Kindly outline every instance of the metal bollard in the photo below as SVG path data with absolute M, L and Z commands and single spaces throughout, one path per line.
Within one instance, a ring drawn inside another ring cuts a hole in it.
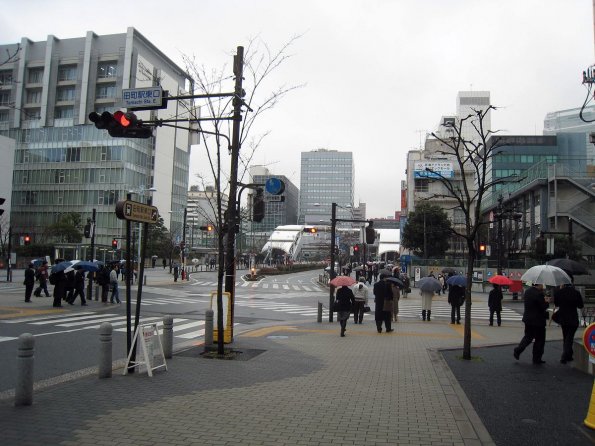
M 173 317 L 169 315 L 163 317 L 163 342 L 164 358 L 168 359 L 172 358 L 173 346 Z
M 318 306 L 317 321 L 318 323 L 322 323 L 323 309 L 323 304 L 320 302 L 318 302 Z
M 108 322 L 102 322 L 99 328 L 100 340 L 100 350 L 99 357 L 98 378 L 111 378 L 112 374 L 112 333 L 113 331 L 112 324 Z
M 213 342 L 213 322 L 214 312 L 211 308 L 205 311 L 205 351 L 212 346 Z
M 145 274 L 143 277 L 143 285 L 145 285 L 146 287 L 147 283 L 147 277 Z
M 34 366 L 34 353 L 35 339 L 33 335 L 29 333 L 25 333 L 20 335 L 18 339 L 17 362 L 17 381 L 15 387 L 15 406 L 28 406 L 32 404 L 33 398 Z
M 95 298 L 96 302 L 98 299 L 99 301 L 100 289 L 99 285 L 96 285 L 95 288 Z M 90 298 L 89 300 L 91 300 Z

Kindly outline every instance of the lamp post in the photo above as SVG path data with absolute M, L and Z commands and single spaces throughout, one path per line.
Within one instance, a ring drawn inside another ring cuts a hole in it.
M 331 212 L 331 242 L 330 265 L 330 281 L 335 277 L 335 253 L 336 245 L 335 241 L 336 235 L 336 215 L 337 203 L 333 202 Z M 329 284 L 329 322 L 333 322 L 333 303 L 334 299 L 333 290 L 333 286 Z

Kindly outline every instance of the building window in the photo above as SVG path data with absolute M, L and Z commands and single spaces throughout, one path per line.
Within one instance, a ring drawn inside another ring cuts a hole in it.
M 39 104 L 41 103 L 41 99 L 42 93 L 41 89 L 28 89 L 26 93 L 26 103 L 31 104 Z
M 9 121 L 9 115 L 8 110 L 0 110 L 0 123 L 5 123 Z
M 0 86 L 6 86 L 11 85 L 13 84 L 13 80 L 12 71 L 0 71 Z
M 98 65 L 97 77 L 101 79 L 108 78 L 112 78 L 117 76 L 117 62 L 100 62 Z
M 30 68 L 28 74 L 28 83 L 32 83 L 37 84 L 42 83 L 43 77 L 43 68 Z
M 429 190 L 429 181 L 426 179 L 415 179 L 415 192 L 428 192 Z
M 71 148 L 67 148 L 66 161 L 69 162 L 80 162 L 81 154 L 81 149 L 72 147 Z
M 74 107 L 56 107 L 54 117 L 56 119 L 60 119 L 73 118 L 74 116 Z
M 8 106 L 10 103 L 10 92 L 8 91 L 1 91 L 0 94 L 0 106 Z
M 57 170 L 56 173 L 56 183 L 63 184 L 65 181 L 65 171 L 63 170 Z
M 111 98 L 115 98 L 116 94 L 116 85 L 98 85 L 97 87 L 96 94 L 96 98 L 99 99 Z
M 41 110 L 39 109 L 29 109 L 27 110 L 23 110 L 24 116 L 24 120 L 31 121 L 37 120 L 41 119 Z
M 59 67 L 58 76 L 58 81 L 76 81 L 77 71 L 77 66 L 75 65 L 64 65 L 66 66 L 61 66 Z
M 72 85 L 72 87 L 66 87 L 58 88 L 57 91 L 56 100 L 59 101 L 74 101 L 75 99 L 75 89 Z

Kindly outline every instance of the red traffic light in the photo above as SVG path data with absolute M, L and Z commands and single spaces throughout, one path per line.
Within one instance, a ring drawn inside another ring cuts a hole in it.
M 31 238 L 27 233 L 24 237 L 24 243 L 25 245 L 29 245 L 31 241 Z
M 486 249 L 486 245 L 484 244 L 480 244 L 479 246 L 479 250 L 481 253 L 485 253 Z
M 354 252 L 358 252 L 359 250 L 359 246 L 357 245 L 355 245 L 353 249 L 354 249 Z
M 118 241 L 117 239 L 113 239 L 112 242 L 112 247 L 115 249 L 119 248 L 118 247 Z
M 124 112 L 120 111 L 116 111 L 113 115 L 113 117 L 118 123 L 124 127 L 126 127 L 130 126 L 131 122 L 131 120 Z

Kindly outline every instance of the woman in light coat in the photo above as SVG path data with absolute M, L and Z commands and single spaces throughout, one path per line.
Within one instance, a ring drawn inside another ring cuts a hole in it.
M 363 320 L 364 312 L 364 307 L 368 305 L 368 294 L 369 290 L 365 283 L 365 278 L 359 278 L 359 283 L 354 284 L 351 288 L 353 292 L 355 301 L 354 308 L 354 323 L 357 324 L 357 323 L 362 324 Z
M 431 321 L 431 313 L 432 299 L 435 292 L 429 291 L 420 291 L 421 296 L 422 300 L 422 321 Z

